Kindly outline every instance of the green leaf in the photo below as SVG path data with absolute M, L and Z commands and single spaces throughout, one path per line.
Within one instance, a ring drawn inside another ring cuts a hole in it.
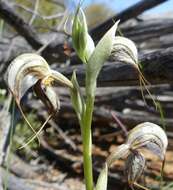
M 74 108 L 77 114 L 79 119 L 81 119 L 81 115 L 83 114 L 85 107 L 84 99 L 83 98 L 81 92 L 76 76 L 76 72 L 74 70 L 71 81 L 73 85 L 73 89 L 71 89 L 71 100 Z
M 96 190 L 106 190 L 107 188 L 108 174 L 108 168 L 106 163 L 103 169 L 102 169 L 98 178 L 97 183 L 95 189 Z
M 87 69 L 86 84 L 87 88 L 87 92 L 92 96 L 94 95 L 94 93 L 96 85 L 96 80 L 99 73 L 102 67 L 106 60 L 108 60 L 108 59 L 111 54 L 112 49 L 113 47 L 113 43 L 115 36 L 116 31 L 119 21 L 117 21 L 107 32 L 102 38 L 97 45 L 88 62 L 86 69 Z

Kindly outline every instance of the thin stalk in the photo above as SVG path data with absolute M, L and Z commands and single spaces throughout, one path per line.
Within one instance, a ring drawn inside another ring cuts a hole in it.
M 7 154 L 7 162 L 6 160 L 7 164 L 5 178 L 4 186 L 4 190 L 7 190 L 8 188 L 8 184 L 9 180 L 8 182 L 9 178 L 8 180 L 9 173 L 9 169 L 11 158 L 11 152 L 13 140 L 14 126 L 15 109 L 15 103 L 14 99 L 10 100 L 12 101 L 12 107 L 11 120 L 11 124 L 9 136 L 10 140 Z
M 92 140 L 91 127 L 93 111 L 94 103 L 94 98 L 90 96 L 88 96 L 86 103 L 86 109 L 85 113 L 83 117 L 82 124 L 82 128 L 83 152 L 84 169 L 84 173 L 86 188 L 86 190 L 93 190 L 93 178 L 92 161 Z

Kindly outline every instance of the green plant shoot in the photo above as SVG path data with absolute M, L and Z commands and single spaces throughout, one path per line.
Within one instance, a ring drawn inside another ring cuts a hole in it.
M 165 132 L 158 126 L 152 123 L 147 122 L 140 124 L 130 131 L 126 143 L 121 145 L 114 151 L 110 155 L 107 159 L 95 185 L 93 181 L 92 152 L 92 133 L 91 128 L 93 115 L 97 78 L 101 70 L 104 63 L 109 59 L 123 62 L 126 64 L 131 64 L 139 71 L 137 48 L 133 42 L 125 37 L 115 36 L 119 21 L 116 22 L 106 33 L 100 40 L 96 46 L 89 34 L 85 16 L 85 15 L 79 5 L 76 11 L 73 21 L 72 32 L 72 41 L 76 53 L 85 65 L 85 95 L 82 94 L 77 79 L 76 73 L 74 70 L 71 81 L 60 73 L 50 68 L 47 62 L 40 56 L 36 54 L 24 54 L 17 57 L 10 65 L 7 70 L 6 77 L 6 81 L 11 92 L 14 97 L 19 108 L 27 124 L 33 129 L 34 135 L 30 139 L 26 145 L 38 136 L 40 132 L 53 115 L 60 109 L 60 102 L 52 86 L 52 82 L 57 82 L 70 89 L 72 104 L 77 115 L 80 124 L 83 148 L 83 162 L 86 190 L 107 190 L 108 170 L 112 163 L 121 158 L 127 158 L 126 165 L 129 185 L 133 188 L 133 184 L 139 187 L 143 187 L 137 183 L 137 181 L 145 167 L 145 159 L 143 155 L 140 151 L 141 148 L 147 148 L 160 157 L 161 160 L 164 160 L 166 150 L 168 142 Z M 22 98 L 32 86 L 39 99 L 44 103 L 48 110 L 49 116 L 47 119 L 37 132 L 34 130 L 22 110 L 20 103 Z M 142 77 L 141 80 L 145 80 Z

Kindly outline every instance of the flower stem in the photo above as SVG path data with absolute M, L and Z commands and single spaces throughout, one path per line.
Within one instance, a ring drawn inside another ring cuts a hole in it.
M 83 118 L 82 127 L 83 151 L 84 169 L 84 173 L 86 188 L 86 190 L 93 190 L 93 178 L 92 161 L 92 140 L 91 127 L 93 111 L 94 99 L 93 97 L 88 97 L 87 100 L 86 105 L 86 109 Z

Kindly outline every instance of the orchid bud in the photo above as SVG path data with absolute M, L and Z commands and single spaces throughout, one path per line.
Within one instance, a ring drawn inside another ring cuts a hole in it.
M 88 29 L 86 21 L 85 15 L 82 10 L 83 9 L 78 8 L 75 15 L 73 23 L 72 31 L 72 35 L 73 45 L 76 51 L 76 52 L 81 60 L 85 63 L 87 63 L 91 55 L 95 48 L 95 47 L 94 43 L 92 39 L 89 35 L 88 33 Z

